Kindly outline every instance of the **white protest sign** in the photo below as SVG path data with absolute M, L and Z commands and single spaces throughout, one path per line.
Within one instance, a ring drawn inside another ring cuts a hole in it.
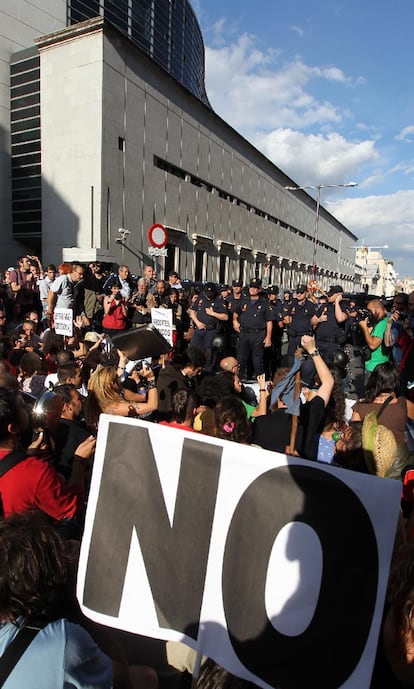
M 320 686 L 353 689 L 369 686 L 379 630 L 400 502 L 400 482 L 391 481 L 137 420 L 101 415 L 78 574 L 77 595 L 84 613 L 95 621 L 131 632 L 169 640 L 181 640 L 210 657 L 232 673 L 266 688 L 300 689 Z
M 173 343 L 172 335 L 173 327 L 173 316 L 172 309 L 164 308 L 151 308 L 151 319 L 152 323 L 169 343 L 172 347 Z
M 73 313 L 72 309 L 64 308 L 56 308 L 54 311 L 54 316 L 55 332 L 58 334 L 70 337 L 73 335 Z

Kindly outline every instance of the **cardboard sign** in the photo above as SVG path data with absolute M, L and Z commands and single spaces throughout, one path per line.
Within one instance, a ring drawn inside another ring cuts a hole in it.
M 164 308 L 151 308 L 151 321 L 152 323 L 169 343 L 172 347 L 173 343 L 172 337 L 173 325 L 173 316 L 172 309 Z
M 54 311 L 54 316 L 55 330 L 56 334 L 65 335 L 63 336 L 71 337 L 73 334 L 73 313 L 72 309 L 62 308 L 56 308 Z
M 302 689 L 307 687 L 368 687 L 373 665 L 400 502 L 400 483 L 344 470 L 138 420 L 101 415 L 76 591 L 84 614 L 101 623 L 135 633 L 164 639 L 181 640 L 208 656 L 234 674 L 266 688 Z

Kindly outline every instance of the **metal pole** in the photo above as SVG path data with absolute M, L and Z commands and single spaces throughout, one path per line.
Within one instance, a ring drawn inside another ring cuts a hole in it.
M 314 237 L 313 256 L 312 265 L 312 275 L 315 280 L 317 273 L 317 266 L 316 264 L 317 252 L 318 234 L 319 226 L 320 204 L 321 184 L 316 186 L 317 191 L 316 208 L 315 224 Z

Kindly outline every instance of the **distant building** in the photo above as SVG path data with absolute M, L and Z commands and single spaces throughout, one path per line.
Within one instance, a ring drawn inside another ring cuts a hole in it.
M 380 296 L 391 297 L 396 293 L 396 273 L 392 262 L 384 258 L 380 250 L 376 250 L 363 246 L 357 249 L 356 256 L 356 284 L 361 290 L 369 294 Z
M 316 202 L 306 191 L 289 192 L 283 188 L 296 184 L 211 110 L 204 85 L 204 48 L 200 28 L 187 0 L 115 0 L 111 2 L 44 0 L 36 7 L 23 1 L 7 15 L 0 8 L 0 18 L 7 40 L 0 38 L 0 53 L 10 58 L 0 63 L 2 82 L 7 84 L 6 69 L 10 71 L 10 94 L 0 102 L 1 152 L 0 218 L 3 230 L 4 262 L 11 261 L 24 248 L 41 253 L 44 260 L 56 262 L 63 260 L 127 262 L 133 271 L 140 273 L 144 264 L 155 259 L 159 276 L 174 268 L 182 277 L 227 282 L 233 278 L 268 275 L 269 283 L 291 287 L 310 278 L 316 243 L 317 282 L 324 287 L 338 281 L 347 289 L 354 289 L 354 250 L 349 247 L 358 238 L 322 207 L 315 237 Z M 162 223 L 168 231 L 168 245 L 154 259 L 146 233 L 153 223 Z

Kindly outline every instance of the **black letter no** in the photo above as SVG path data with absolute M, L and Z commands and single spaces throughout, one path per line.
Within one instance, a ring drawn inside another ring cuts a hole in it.
M 244 666 L 271 686 L 287 689 L 302 689 L 306 687 L 333 689 L 342 685 L 356 667 L 367 640 L 376 599 L 378 572 L 378 555 L 375 534 L 367 512 L 355 494 L 341 481 L 324 471 L 314 468 L 295 466 L 277 468 L 262 475 L 251 484 L 242 496 L 234 513 L 227 538 L 223 570 L 223 600 L 230 640 L 237 655 Z M 304 632 L 294 637 L 285 636 L 274 628 L 267 617 L 265 606 L 266 573 L 273 544 L 282 526 L 293 521 L 301 521 L 313 528 L 321 542 L 323 554 L 323 568 L 319 599 L 311 622 Z

